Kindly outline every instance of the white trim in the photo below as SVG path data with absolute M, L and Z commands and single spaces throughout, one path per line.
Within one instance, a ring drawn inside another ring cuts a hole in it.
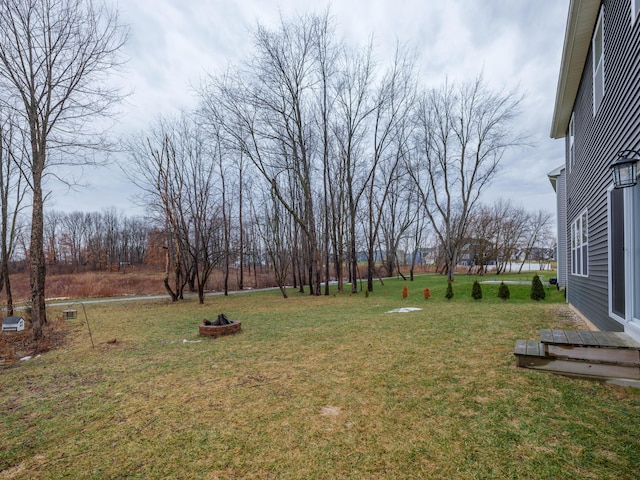
M 608 259 L 608 311 L 610 318 L 622 324 L 626 324 L 626 320 L 613 312 L 613 288 L 612 255 L 612 247 L 611 243 L 612 233 L 612 206 L 611 195 L 614 189 L 613 184 L 611 184 L 607 190 L 607 229 L 608 249 L 607 248 Z M 626 301 L 626 290 L 625 292 L 625 303 Z
M 570 174 L 575 163 L 575 116 L 573 111 L 571 117 L 569 124 L 568 131 L 568 139 L 569 137 L 568 144 L 569 144 L 568 149 L 568 153 L 569 159 L 568 164 L 568 170 Z
M 606 83 L 605 66 L 606 66 L 605 51 L 605 40 L 604 17 L 604 4 L 600 9 L 600 11 L 595 26 L 591 43 L 592 57 L 592 81 L 593 103 L 593 115 L 595 116 L 604 98 L 606 91 L 605 87 Z M 596 41 L 599 30 L 601 34 L 600 43 L 600 55 L 598 63 L 596 65 Z M 597 80 L 599 80 L 601 76 L 602 94 L 597 102 L 596 90 Z
M 571 275 L 582 277 L 589 277 L 589 214 L 588 209 L 584 209 L 575 217 L 571 223 L 570 253 L 571 261 Z M 586 247 L 586 255 L 582 252 Z M 574 257 L 574 251 L 576 252 Z
M 640 326 L 632 324 L 624 324 L 624 332 L 635 340 L 635 341 L 640 342 Z
M 625 273 L 625 323 L 629 322 L 633 319 L 634 307 L 634 278 L 633 280 L 635 268 L 633 264 L 633 253 L 632 249 L 634 237 L 633 226 L 633 188 L 624 188 L 624 238 L 625 246 L 624 251 Z
M 566 134 L 571 112 L 574 107 L 577 95 L 585 69 L 592 38 L 593 28 L 598 17 L 601 3 L 590 0 L 570 0 L 569 5 L 569 10 L 565 32 L 562 54 L 550 134 L 552 138 L 563 138 Z
M 625 297 L 624 318 L 613 312 L 613 298 L 612 245 L 610 240 L 608 244 L 608 309 L 610 318 L 623 325 L 626 332 L 640 342 L 640 319 L 635 317 L 636 311 L 636 302 L 640 302 L 635 293 L 637 279 L 636 278 L 637 267 L 635 263 L 635 254 L 636 242 L 640 243 L 640 239 L 636 237 L 635 218 L 638 214 L 633 194 L 640 195 L 640 191 L 633 192 L 636 188 L 625 188 L 623 192 L 624 242 L 624 254 L 623 258 L 624 268 L 624 291 Z M 607 190 L 608 230 L 608 240 L 612 238 L 612 213 L 611 194 L 614 189 L 612 184 Z
M 640 213 L 638 207 L 640 204 L 640 187 L 636 185 L 632 188 L 627 188 L 629 194 L 625 199 L 631 207 L 625 210 L 625 221 L 628 226 L 628 246 L 627 259 L 629 272 L 626 279 L 627 283 L 626 292 L 629 299 L 627 303 L 628 309 L 627 318 L 630 324 L 634 325 L 640 330 L 640 319 L 636 316 L 640 311 L 639 305 L 640 299 L 636 296 L 638 278 L 636 278 L 638 274 L 638 247 L 640 244 L 640 238 L 638 238 L 638 222 L 636 218 Z

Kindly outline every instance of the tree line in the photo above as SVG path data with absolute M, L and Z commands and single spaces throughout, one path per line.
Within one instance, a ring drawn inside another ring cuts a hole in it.
M 95 162 L 92 153 L 110 147 L 104 136 L 85 128 L 90 119 L 104 117 L 120 96 L 105 76 L 121 63 L 117 54 L 129 34 L 114 11 L 102 4 L 71 0 L 13 0 L 0 3 L 0 125 L 3 209 L 3 269 L 15 248 L 16 212 L 31 211 L 28 257 L 35 336 L 45 319 L 44 282 L 47 263 L 62 262 L 81 267 L 101 268 L 144 255 L 142 230 L 147 229 L 147 254 L 152 235 L 166 256 L 165 286 L 174 301 L 182 298 L 185 287 L 196 289 L 202 302 L 209 277 L 216 268 L 224 272 L 226 292 L 231 269 L 237 270 L 237 288 L 244 288 L 244 265 L 268 264 L 284 297 L 288 283 L 313 295 L 329 294 L 329 282 L 355 293 L 362 278 L 371 292 L 376 278 L 398 272 L 402 250 L 416 252 L 426 244 L 436 245 L 442 269 L 452 281 L 460 258 L 474 245 L 475 257 L 504 262 L 511 254 L 478 246 L 542 237 L 549 218 L 534 236 L 522 233 L 531 216 L 517 228 L 484 225 L 479 219 L 498 206 L 482 206 L 481 197 L 496 176 L 505 153 L 524 144 L 526 136 L 515 127 L 521 99 L 517 92 L 490 89 L 482 77 L 425 88 L 418 72 L 417 55 L 399 42 L 389 63 L 379 62 L 373 44 L 352 46 L 338 37 L 330 11 L 284 19 L 273 29 L 258 23 L 252 32 L 253 52 L 221 73 L 207 75 L 197 87 L 198 108 L 157 118 L 141 131 L 123 141 L 123 167 L 141 193 L 139 200 L 151 212 L 145 222 L 127 221 L 108 211 L 97 214 L 49 214 L 45 223 L 42 179 L 61 164 Z M 3 285 L 8 288 L 8 275 L 2 275 Z M 417 256 L 410 255 L 411 271 Z
M 197 88 L 200 102 L 196 109 L 160 118 L 128 141 L 130 178 L 144 193 L 142 200 L 163 220 L 173 269 L 165 282 L 168 292 L 177 300 L 191 268 L 195 273 L 200 294 L 212 269 L 220 264 L 226 272 L 231 250 L 245 254 L 245 219 L 258 232 L 283 295 L 290 276 L 313 295 L 328 294 L 330 281 L 335 280 L 341 292 L 346 285 L 355 294 L 359 279 L 365 278 L 367 290 L 373 291 L 375 278 L 397 271 L 399 246 L 404 243 L 415 249 L 429 241 L 437 244 L 445 273 L 453 280 L 455 268 L 472 235 L 472 223 L 481 206 L 480 197 L 498 173 L 505 152 L 524 144 L 525 136 L 514 127 L 522 97 L 511 91 L 490 90 L 481 76 L 469 81 L 451 82 L 431 89 L 421 86 L 415 54 L 399 43 L 389 64 L 378 63 L 372 44 L 354 47 L 338 39 L 330 14 L 302 15 L 271 29 L 259 24 L 253 31 L 254 53 L 221 73 L 208 75 Z M 520 242 L 521 233 L 510 241 Z

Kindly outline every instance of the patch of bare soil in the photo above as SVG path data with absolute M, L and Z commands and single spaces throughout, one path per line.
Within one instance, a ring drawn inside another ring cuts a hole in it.
M 554 308 L 556 309 L 555 315 L 558 324 L 558 328 L 570 330 L 589 330 L 589 325 L 567 305 L 560 305 Z
M 56 318 L 47 322 L 42 331 L 42 337 L 36 341 L 33 338 L 33 333 L 31 328 L 27 328 L 23 331 L 17 332 L 4 332 L 0 333 L 0 367 L 12 364 L 25 357 L 37 355 L 62 346 L 65 342 L 68 331 L 66 325 L 63 320 Z

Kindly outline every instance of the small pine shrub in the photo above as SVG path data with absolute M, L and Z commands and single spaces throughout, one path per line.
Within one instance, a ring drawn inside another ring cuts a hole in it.
M 405 284 L 402 289 L 402 298 L 405 299 L 408 297 L 408 288 Z
M 427 300 L 431 297 L 431 293 L 429 288 L 425 288 L 423 291 L 423 295 L 425 300 Z
M 472 287 L 472 296 L 475 300 L 479 300 L 482 299 L 482 291 L 481 286 L 477 280 L 475 280 Z
M 510 297 L 510 291 L 508 286 L 502 281 L 499 287 L 498 292 L 498 297 L 504 301 L 508 300 Z
M 546 293 L 543 286 L 541 280 L 537 274 L 533 277 L 530 296 L 531 300 L 539 301 L 545 299 Z
M 454 296 L 452 285 L 451 281 L 448 281 L 445 297 L 449 300 Z
M 369 296 L 369 291 L 367 288 L 365 291 L 365 298 L 368 298 Z

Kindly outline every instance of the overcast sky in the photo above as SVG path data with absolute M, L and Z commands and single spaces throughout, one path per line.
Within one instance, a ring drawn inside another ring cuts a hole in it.
M 563 140 L 551 140 L 549 136 L 569 0 L 341 0 L 332 4 L 291 0 L 126 0 L 120 2 L 121 20 L 131 27 L 131 38 L 124 50 L 129 59 L 124 82 L 133 93 L 121 108 L 122 114 L 114 133 L 134 133 L 143 130 L 160 114 L 173 114 L 180 109 L 196 106 L 193 88 L 207 72 L 215 73 L 245 57 L 252 49 L 249 32 L 258 22 L 268 26 L 277 25 L 280 16 L 291 18 L 300 13 L 322 12 L 328 5 L 337 25 L 338 34 L 349 42 L 362 44 L 373 38 L 376 56 L 382 63 L 390 57 L 397 41 L 413 46 L 419 53 L 421 81 L 426 87 L 439 86 L 447 79 L 451 81 L 471 79 L 482 73 L 488 84 L 496 89 L 516 88 L 525 96 L 518 125 L 530 135 L 531 147 L 513 152 L 504 158 L 502 175 L 492 184 L 487 200 L 502 197 L 531 210 L 542 209 L 555 212 L 555 196 L 546 174 L 563 163 Z M 47 204 L 48 209 L 98 211 L 112 206 L 127 212 L 144 212 L 134 208 L 131 199 L 136 190 L 115 166 L 84 171 L 84 179 L 92 186 L 73 192 L 50 185 L 54 190 Z

